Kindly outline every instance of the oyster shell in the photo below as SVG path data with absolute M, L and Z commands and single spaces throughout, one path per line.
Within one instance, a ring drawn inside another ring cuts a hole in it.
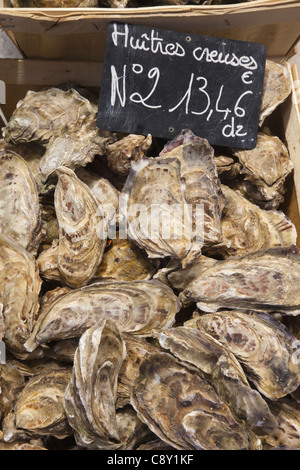
M 122 445 L 119 434 L 115 408 L 118 374 L 126 353 L 125 345 L 115 324 L 110 320 L 106 320 L 97 325 L 90 328 L 81 336 L 78 348 L 75 352 L 73 373 L 64 397 L 64 405 L 70 424 L 74 431 L 76 441 L 80 446 L 104 449 L 115 449 Z
M 160 153 L 160 157 L 167 159 L 177 158 L 180 162 L 180 176 L 185 185 L 185 200 L 191 207 L 193 223 L 193 232 L 196 233 L 203 242 L 204 246 L 222 242 L 221 215 L 224 205 L 224 199 L 222 194 L 218 177 L 217 168 L 214 159 L 214 150 L 210 145 L 207 140 L 194 135 L 192 131 L 186 129 L 172 141 L 168 143 Z M 197 205 L 203 207 L 203 216 L 201 210 L 199 215 L 196 210 Z M 202 247 L 195 246 L 196 253 L 200 251 Z M 204 233 L 197 233 L 199 229 Z
M 108 167 L 115 173 L 122 176 L 127 176 L 130 168 L 131 162 L 138 162 L 147 156 L 147 153 L 152 143 L 152 137 L 149 133 L 146 137 L 142 135 L 129 134 L 121 139 L 113 143 L 108 145 L 106 153 Z
M 242 182 L 237 185 L 242 194 L 252 202 L 265 209 L 276 209 L 284 199 L 285 190 L 284 185 L 286 178 L 291 172 L 294 166 L 289 157 L 288 150 L 281 140 L 276 136 L 271 136 L 259 131 L 257 138 L 257 143 L 255 148 L 251 150 L 235 150 L 234 154 L 238 159 L 242 167 L 241 174 L 245 174 Z
M 299 450 L 300 448 L 299 438 L 300 430 L 300 405 L 292 399 L 286 398 L 279 400 L 270 402 L 270 407 L 278 422 L 278 427 L 272 432 L 261 437 L 263 445 L 263 449 L 267 450 L 274 449 L 278 449 L 282 450 L 287 449 Z
M 42 242 L 39 251 L 43 251 L 51 246 L 53 242 L 59 238 L 59 228 L 54 205 L 50 204 L 49 202 L 43 201 L 42 202 L 40 198 L 41 215 L 42 221 L 42 225 L 44 230 L 44 234 Z
M 98 7 L 98 0 L 10 0 L 11 4 L 14 8 L 94 8 Z
M 217 263 L 217 260 L 201 255 L 198 259 L 184 268 L 178 268 L 167 274 L 167 279 L 170 285 L 176 290 L 181 291 L 185 289 L 189 284 L 191 282 L 204 272 L 207 269 L 213 266 Z
M 182 450 L 194 449 L 199 450 L 237 450 L 248 449 L 252 446 L 250 437 L 242 423 L 236 420 L 227 405 L 221 400 L 212 386 L 197 372 L 187 368 L 168 353 L 151 354 L 141 362 L 139 375 L 135 382 L 131 402 L 140 417 L 159 438 L 177 449 Z
M 16 242 L 31 253 L 36 254 L 38 248 L 43 234 L 41 226 L 41 215 L 37 187 L 35 181 L 29 168 L 24 159 L 12 151 L 0 151 L 0 233 L 10 236 Z
M 6 345 L 13 353 L 16 357 L 25 359 L 28 355 L 23 345 L 31 333 L 39 310 L 39 295 L 42 281 L 39 276 L 35 260 L 29 253 L 11 239 L 0 234 L 0 301 L 3 306 L 3 316 L 5 328 L 5 333 L 4 338 Z
M 107 281 L 92 284 L 79 289 L 72 290 L 47 306 L 47 302 L 41 309 L 39 317 L 32 334 L 26 345 L 27 351 L 33 351 L 37 346 L 51 341 L 81 336 L 83 332 L 103 319 L 113 319 L 121 332 L 126 332 L 146 336 L 151 335 L 152 329 L 160 329 L 172 325 L 180 308 L 178 299 L 170 288 L 159 282 L 150 280 L 151 281 L 133 281 L 129 282 Z
M 102 211 L 95 198 L 88 187 L 77 177 L 73 171 L 67 168 L 62 167 L 57 170 L 58 177 L 58 181 L 55 192 L 55 206 L 59 228 L 58 257 L 58 268 L 65 283 L 74 288 L 80 287 L 86 284 L 94 275 L 101 261 L 106 244 L 107 230 L 107 221 Z
M 190 256 L 195 259 L 192 226 L 187 204 L 184 198 L 183 184 L 180 178 L 180 163 L 178 159 L 149 158 L 132 165 L 128 178 L 121 194 L 120 207 L 122 214 L 126 214 L 125 221 L 125 226 L 128 231 L 128 235 L 140 248 L 144 249 L 150 258 L 162 258 L 170 256 L 181 261 L 184 266 L 191 261 Z
M 300 271 L 300 249 L 293 245 L 289 247 L 276 247 L 263 250 L 240 257 L 231 257 L 226 260 L 217 262 L 215 266 L 207 269 L 198 278 L 193 281 L 180 293 L 179 297 L 183 305 L 196 301 L 198 307 L 203 310 L 212 312 L 222 308 L 233 308 L 241 310 L 255 310 L 265 312 L 280 312 L 292 315 L 300 315 L 300 297 L 299 293 Z
M 120 408 L 131 402 L 129 401 L 132 394 L 132 387 L 139 374 L 139 367 L 141 362 L 149 355 L 160 351 L 160 349 L 149 342 L 145 339 L 131 334 L 122 333 L 122 338 L 125 343 L 126 349 L 126 356 L 121 367 L 118 378 L 118 389 L 116 407 Z
M 286 65 L 267 59 L 265 66 L 265 72 L 261 106 L 259 120 L 259 126 L 262 126 L 265 119 L 268 116 L 278 107 L 278 105 L 285 101 L 290 94 L 292 89 L 292 79 Z
M 224 258 L 234 255 L 240 256 L 249 253 L 275 246 L 288 246 L 296 244 L 297 232 L 294 225 L 283 212 L 274 210 L 266 211 L 260 208 L 246 199 L 237 191 L 235 191 L 224 185 L 221 185 L 222 191 L 225 197 L 226 201 L 222 216 L 222 230 L 224 238 L 226 241 L 223 245 L 211 248 L 210 253 L 216 255 L 220 255 Z
M 13 450 L 26 451 L 26 450 L 30 451 L 41 450 L 48 450 L 44 447 L 43 447 L 42 443 L 38 444 L 34 442 L 19 440 L 20 441 L 14 441 L 10 443 L 4 442 L 1 438 L 1 431 L 0 434 L 0 450 L 12 451 Z
M 217 169 L 218 175 L 221 181 L 226 180 L 232 180 L 239 175 L 241 170 L 241 164 L 231 157 L 224 155 L 216 155 L 214 160 L 215 160 L 216 167 Z
M 160 332 L 157 335 L 161 347 L 168 350 L 180 360 L 186 363 L 191 364 L 201 370 L 215 387 L 218 394 L 230 408 L 234 412 L 235 416 L 244 421 L 247 426 L 258 434 L 262 434 L 272 430 L 276 429 L 276 420 L 272 415 L 266 402 L 257 391 L 251 388 L 240 364 L 233 354 L 204 330 L 198 322 L 199 329 L 183 327 L 170 328 Z
M 94 173 L 83 168 L 78 168 L 76 174 L 80 180 L 84 182 L 88 186 L 103 210 L 105 217 L 109 222 L 116 223 L 118 218 L 117 214 L 118 214 L 120 192 L 105 178 L 100 177 Z
M 19 102 L 8 124 L 3 130 L 3 138 L 14 143 L 39 143 L 47 148 L 40 162 L 41 179 L 44 184 L 59 166 L 65 166 L 73 170 L 79 166 L 84 166 L 93 160 L 96 154 L 103 155 L 107 144 L 115 139 L 110 132 L 98 130 L 96 123 L 97 105 L 82 96 L 74 88 L 66 91 L 57 88 L 50 88 L 40 92 L 28 91 L 24 99 Z
M 3 423 L 3 435 L 5 441 L 12 441 L 20 435 L 31 436 L 52 435 L 60 439 L 70 435 L 70 428 L 69 428 L 63 406 L 63 398 L 66 388 L 71 376 L 71 371 L 68 367 L 64 369 L 49 371 L 42 373 L 31 378 L 26 383 L 22 391 L 18 396 L 11 415 L 6 418 Z
M 98 280 L 110 278 L 119 281 L 123 281 L 146 280 L 150 279 L 155 272 L 155 267 L 148 259 L 142 250 L 139 249 L 134 243 L 129 240 L 124 240 L 116 238 L 112 240 L 112 246 L 108 251 L 103 254 L 102 260 L 94 276 L 93 280 L 97 281 Z
M 3 418 L 9 413 L 12 408 L 18 394 L 22 389 L 24 387 L 25 381 L 24 375 L 14 366 L 9 363 L 4 364 L 0 364 L 0 425 Z
M 271 316 L 265 314 L 247 313 L 236 311 L 220 311 L 220 312 L 199 316 L 196 321 L 196 326 L 218 340 L 227 349 L 233 353 L 243 366 L 249 379 L 263 395 L 274 401 L 294 391 L 300 385 L 300 364 L 299 357 L 300 347 L 296 339 L 285 326 Z

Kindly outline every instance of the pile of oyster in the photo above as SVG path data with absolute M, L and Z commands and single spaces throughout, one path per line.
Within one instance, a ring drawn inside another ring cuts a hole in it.
M 96 124 L 97 98 L 76 86 L 64 86 L 28 93 L 18 104 L 3 132 L 0 157 L 0 340 L 7 353 L 0 366 L 0 449 L 15 450 L 89 449 L 94 450 L 145 450 L 149 449 L 222 450 L 300 449 L 300 323 L 300 252 L 296 245 L 296 228 L 282 210 L 288 180 L 292 175 L 293 166 L 285 143 L 265 126 L 265 119 L 290 95 L 291 83 L 284 65 L 267 62 L 257 144 L 253 151 L 214 147 L 188 129 L 169 142 L 142 135 L 125 135 L 99 130 Z
M 248 2 L 252 0 L 10 0 L 10 6 L 16 8 L 118 8 L 135 8 L 159 6 L 186 5 L 210 5 L 227 4 Z

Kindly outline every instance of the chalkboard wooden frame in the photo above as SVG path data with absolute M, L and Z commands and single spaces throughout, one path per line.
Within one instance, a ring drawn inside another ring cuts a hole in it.
M 184 129 L 190 129 L 197 135 L 206 139 L 212 144 L 247 149 L 254 148 L 256 144 L 261 103 L 267 49 L 264 44 L 198 35 L 118 22 L 111 22 L 108 28 L 101 84 L 97 122 L 98 128 L 119 132 L 145 135 L 149 133 L 156 137 L 172 139 Z

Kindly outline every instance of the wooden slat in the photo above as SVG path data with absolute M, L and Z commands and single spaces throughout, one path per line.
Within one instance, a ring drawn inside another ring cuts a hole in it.
M 77 83 L 78 85 L 96 87 L 100 86 L 102 70 L 102 62 L 63 61 L 49 60 L 42 60 L 4 59 L 0 61 L 0 80 L 2 80 L 8 85 L 25 85 L 48 86 L 54 86 L 64 82 L 71 81 Z

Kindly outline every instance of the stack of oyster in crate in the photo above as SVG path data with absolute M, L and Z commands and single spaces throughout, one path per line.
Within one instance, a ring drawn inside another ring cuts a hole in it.
M 297 229 L 282 210 L 288 178 L 292 176 L 293 166 L 285 143 L 265 125 L 265 120 L 291 94 L 291 81 L 285 65 L 267 60 L 257 145 L 251 150 L 213 147 L 209 142 L 187 129 L 170 142 L 147 135 L 125 135 L 97 129 L 97 98 L 80 87 L 65 85 L 36 92 L 30 90 L 18 104 L 3 132 L 0 157 L 0 338 L 6 349 L 6 359 L 0 366 L 0 448 L 18 450 L 78 449 L 121 450 L 173 449 L 186 450 L 299 449 L 300 421 L 299 387 L 300 383 L 299 315 L 300 311 L 300 252 L 296 245 Z

